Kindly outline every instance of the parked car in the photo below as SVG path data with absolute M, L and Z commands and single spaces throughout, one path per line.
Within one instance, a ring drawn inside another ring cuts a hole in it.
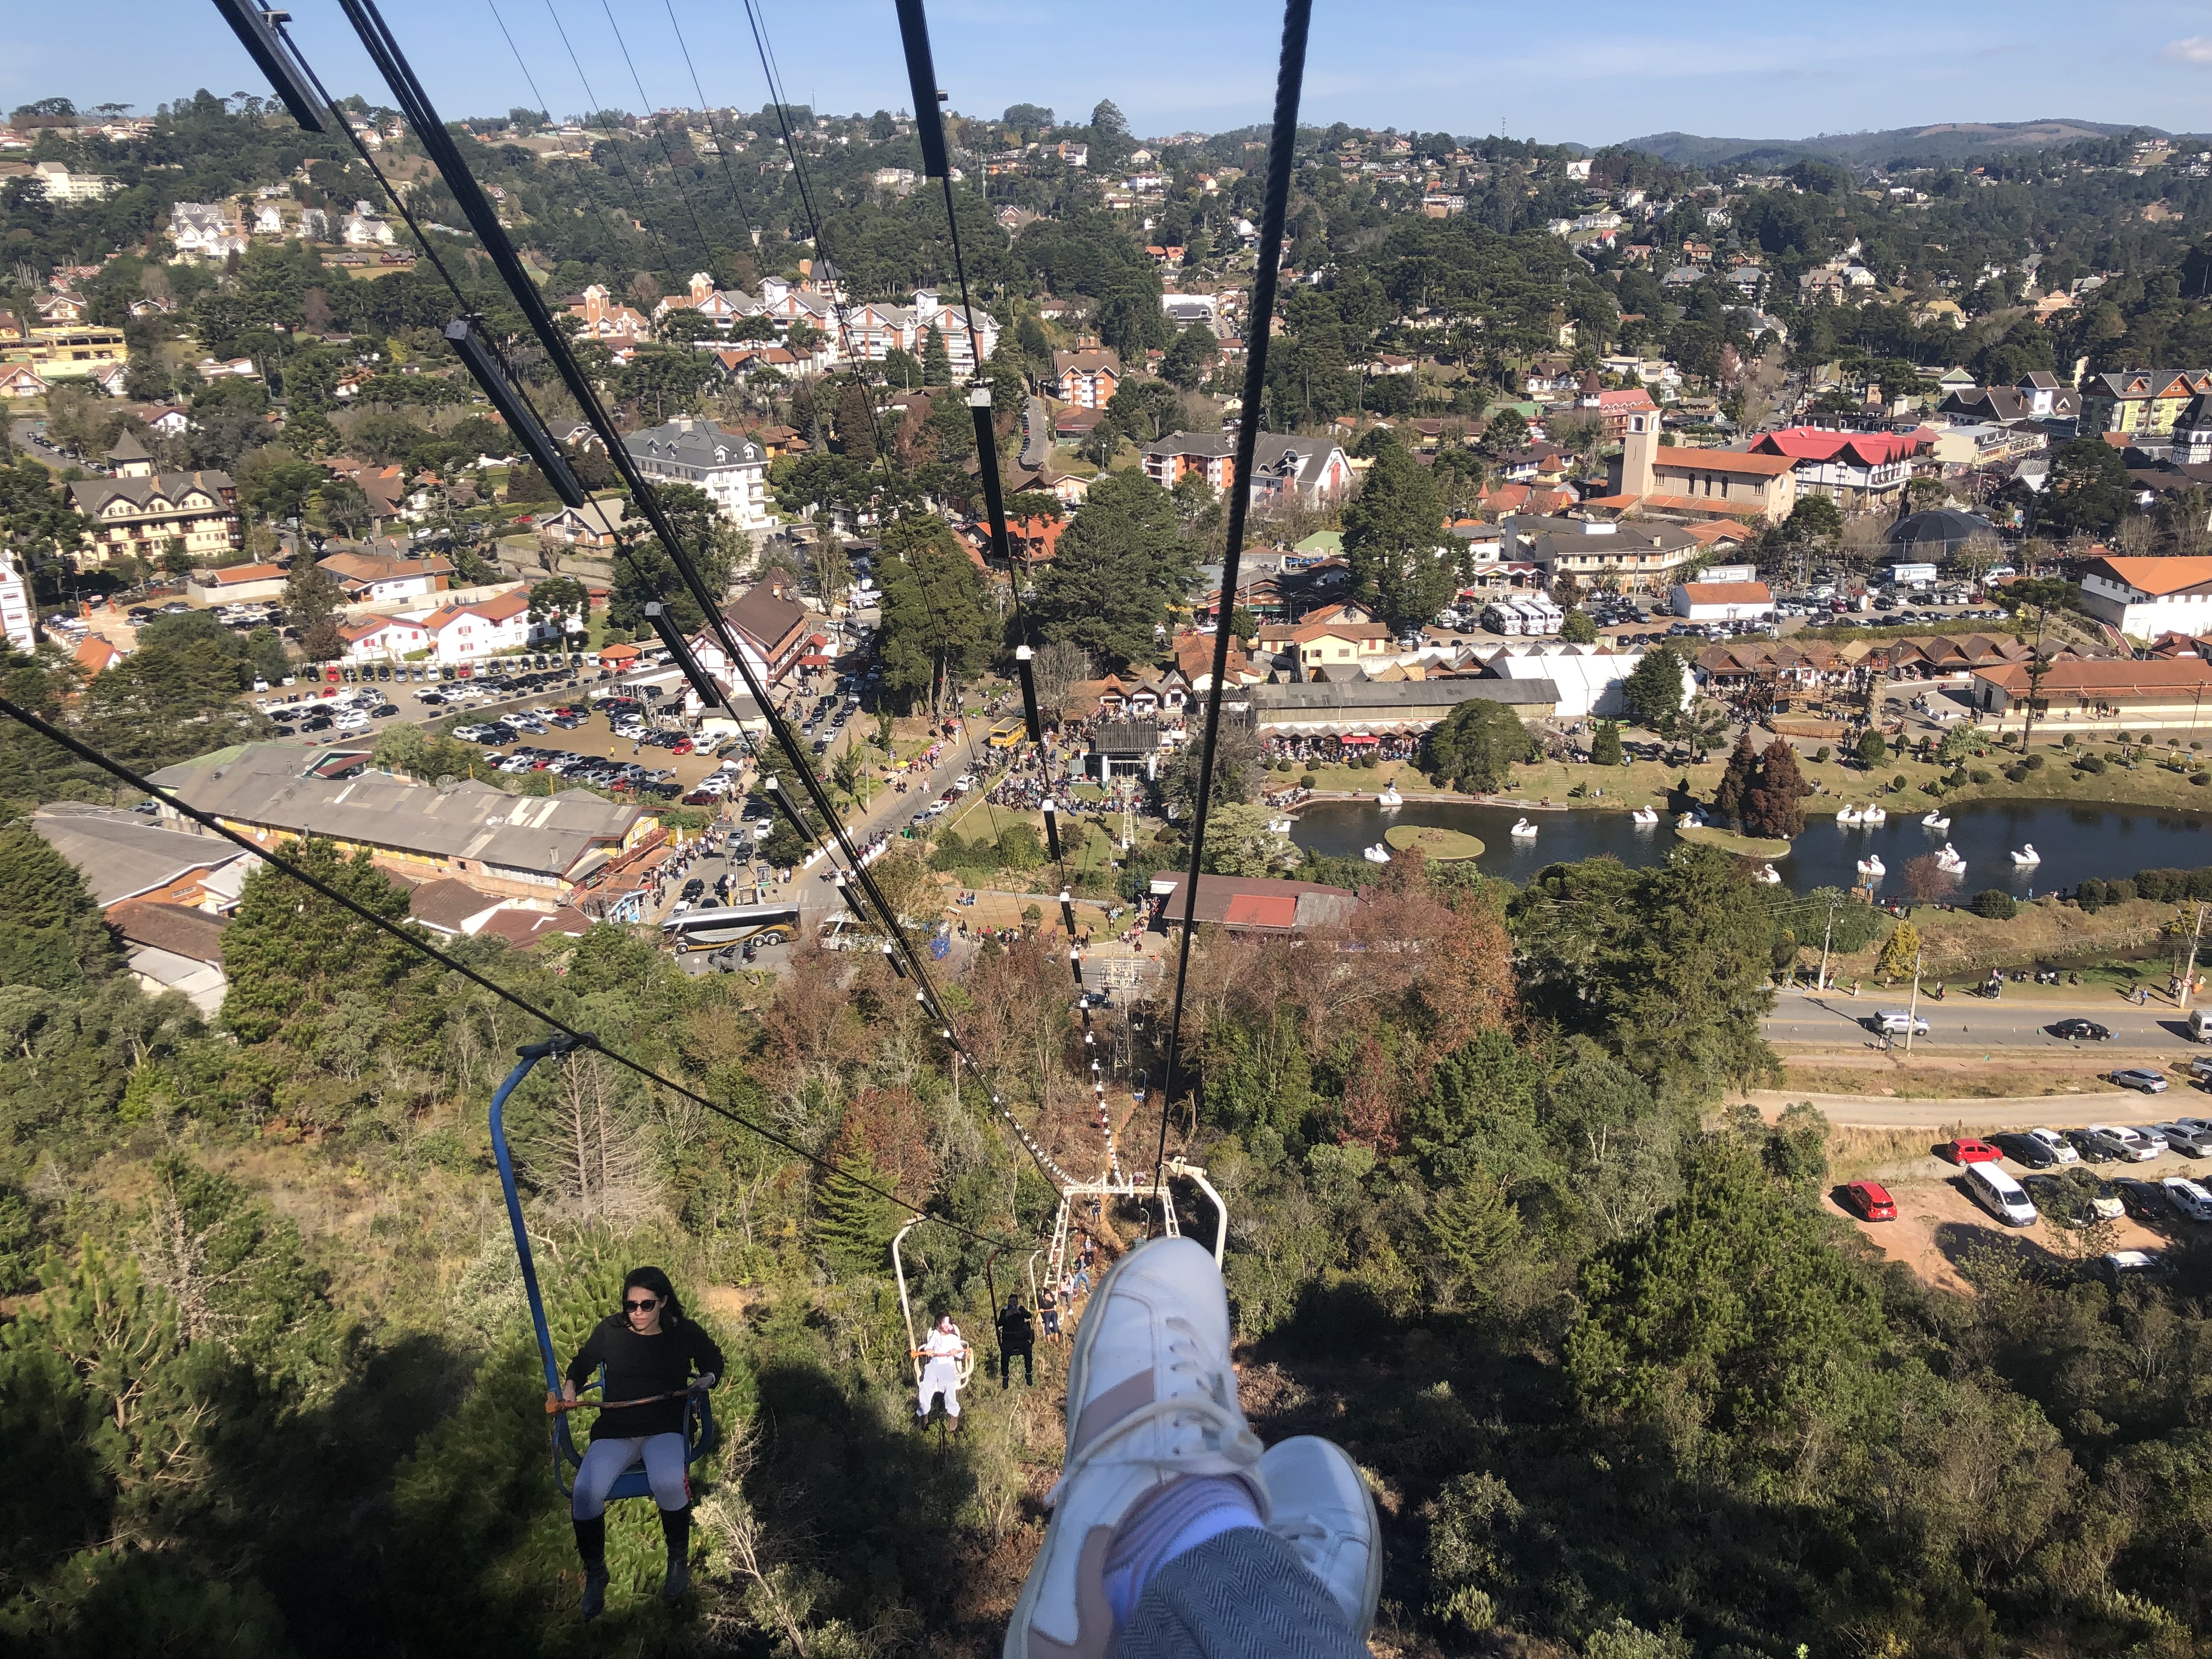
M 2154 1148 L 2135 1129 L 2119 1126 L 2092 1125 L 2081 1133 L 2093 1138 L 2119 1161 L 2130 1162 L 2148 1161 L 2157 1157 L 2162 1147 Z M 2077 1146 L 2083 1143 L 2077 1139 Z
M 2109 1183 L 2123 1203 L 2128 1214 L 2136 1219 L 2148 1223 L 2166 1221 L 2173 1214 L 2172 1206 L 2160 1186 L 2139 1178 L 2119 1176 Z
M 2166 1092 L 2169 1085 L 2165 1077 L 2156 1071 L 2141 1067 L 2129 1067 L 2116 1070 L 2108 1074 L 2109 1079 L 2120 1086 L 2153 1094 Z
M 1885 1188 L 1879 1183 L 1869 1181 L 1853 1181 L 1844 1188 L 1845 1206 L 1864 1220 L 1870 1222 L 1895 1220 L 1898 1214 L 1894 1202 Z
M 2035 1127 L 2027 1132 L 2029 1136 L 2042 1143 L 2053 1152 L 2059 1164 L 2071 1164 L 2079 1161 L 2080 1155 L 2076 1148 L 2053 1127 Z
M 2075 1018 L 2058 1021 L 2046 1028 L 2054 1036 L 2070 1041 L 2109 1041 L 2112 1036 L 2110 1029 L 2087 1018 Z
M 2083 1170 L 2077 1170 L 2063 1174 L 2032 1174 L 2023 1178 L 2022 1185 L 2040 1213 L 2063 1227 L 2080 1228 L 2099 1220 L 2118 1220 L 2125 1212 L 2120 1198 L 2106 1182 Z
M 2212 1128 L 2197 1127 L 2197 1120 L 2178 1120 L 2151 1126 L 2156 1133 L 2166 1141 L 2169 1148 L 2187 1157 L 2200 1158 L 2212 1153 Z
M 2139 1250 L 2123 1250 L 2107 1254 L 2100 1259 L 2098 1269 L 2101 1276 L 2116 1287 L 2124 1283 L 2137 1279 L 2158 1279 L 2167 1276 L 2171 1270 L 2160 1253 Z
M 2084 1162 L 2089 1164 L 2106 1164 L 2118 1161 L 2124 1155 L 2117 1143 L 2109 1142 L 2101 1132 L 2086 1128 L 2066 1132 L 2066 1137 Z
M 2018 1227 L 2033 1226 L 2038 1219 L 2036 1210 L 2022 1185 L 1994 1162 L 1984 1161 L 1966 1164 L 1961 1179 L 1969 1196 L 2003 1224 Z
M 2160 1185 L 2174 1210 L 2188 1219 L 2199 1222 L 2212 1221 L 2212 1194 L 2195 1182 L 2181 1176 L 2169 1176 L 2162 1179 Z
M 1990 1136 L 1990 1143 L 2014 1162 L 2033 1170 L 2055 1168 L 2060 1161 L 2056 1152 L 2045 1141 L 2027 1133 L 2008 1133 Z
M 1937 1149 L 1939 1156 L 1960 1167 L 1997 1161 L 2002 1157 L 1998 1148 L 1986 1141 L 1976 1138 L 1960 1137 L 1944 1144 Z

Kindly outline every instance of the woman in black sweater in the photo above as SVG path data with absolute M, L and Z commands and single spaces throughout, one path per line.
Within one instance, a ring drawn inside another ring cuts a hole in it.
M 624 1279 L 622 1311 L 602 1319 L 567 1368 L 562 1398 L 574 1401 L 580 1388 L 604 1364 L 604 1402 L 574 1482 L 571 1511 L 578 1547 L 586 1568 L 583 1610 L 587 1620 L 602 1611 L 608 1579 L 605 1559 L 605 1512 L 608 1493 L 620 1474 L 641 1461 L 660 1515 L 669 1557 L 663 1599 L 673 1604 L 689 1587 L 688 1548 L 690 1516 L 684 1421 L 687 1390 L 714 1386 L 725 1363 L 719 1347 L 701 1327 L 685 1318 L 669 1279 L 658 1267 L 640 1267 Z

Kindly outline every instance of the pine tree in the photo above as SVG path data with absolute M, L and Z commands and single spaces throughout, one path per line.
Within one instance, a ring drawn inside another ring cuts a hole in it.
M 854 1150 L 842 1155 L 840 1173 L 826 1176 L 817 1189 L 814 1238 L 822 1258 L 840 1275 L 878 1275 L 888 1269 L 889 1247 L 901 1220 L 897 1206 L 858 1183 L 863 1182 L 879 1187 L 888 1184 L 866 1152 Z
M 846 459 L 861 466 L 871 465 L 878 455 L 872 398 L 866 388 L 857 380 L 849 380 L 838 391 L 834 417 L 837 434 Z
M 1761 756 L 1755 781 L 1745 797 L 1741 811 L 1743 827 L 1747 834 L 1773 839 L 1793 839 L 1804 830 L 1803 798 L 1811 793 L 1798 768 L 1796 752 L 1785 740 L 1778 738 Z
M 948 386 L 952 377 L 949 356 L 942 334 L 936 326 L 933 325 L 927 331 L 921 359 L 921 380 L 927 386 Z
M 1747 726 L 1740 736 L 1714 797 L 1714 810 L 1733 823 L 1741 817 L 1747 798 L 1755 783 L 1759 761 Z
M 1615 768 L 1626 763 L 1620 727 L 1617 722 L 1600 720 L 1592 737 L 1590 754 L 1592 764 Z

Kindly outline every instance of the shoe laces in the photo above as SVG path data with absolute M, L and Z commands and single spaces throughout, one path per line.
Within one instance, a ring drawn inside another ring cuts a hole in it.
M 1255 1465 L 1265 1450 L 1237 1405 L 1233 1374 L 1208 1356 L 1190 1322 L 1170 1314 L 1163 1321 L 1167 1331 L 1164 1369 L 1195 1383 L 1194 1392 L 1171 1392 L 1132 1411 L 1094 1438 L 1069 1461 L 1046 1500 L 1048 1509 L 1055 1505 L 1064 1491 L 1094 1462 L 1108 1456 L 1128 1435 L 1155 1421 L 1197 1425 L 1202 1437 L 1198 1445 L 1146 1457 L 1144 1461 L 1161 1468 L 1199 1472 L 1209 1460 L 1224 1458 L 1243 1469 Z

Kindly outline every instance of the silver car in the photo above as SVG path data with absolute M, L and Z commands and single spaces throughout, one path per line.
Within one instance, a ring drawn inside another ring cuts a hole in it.
M 2197 1127 L 2197 1120 L 2185 1120 L 2153 1125 L 2157 1134 L 2166 1141 L 2169 1148 L 2190 1158 L 2203 1158 L 2212 1153 L 2212 1127 Z

